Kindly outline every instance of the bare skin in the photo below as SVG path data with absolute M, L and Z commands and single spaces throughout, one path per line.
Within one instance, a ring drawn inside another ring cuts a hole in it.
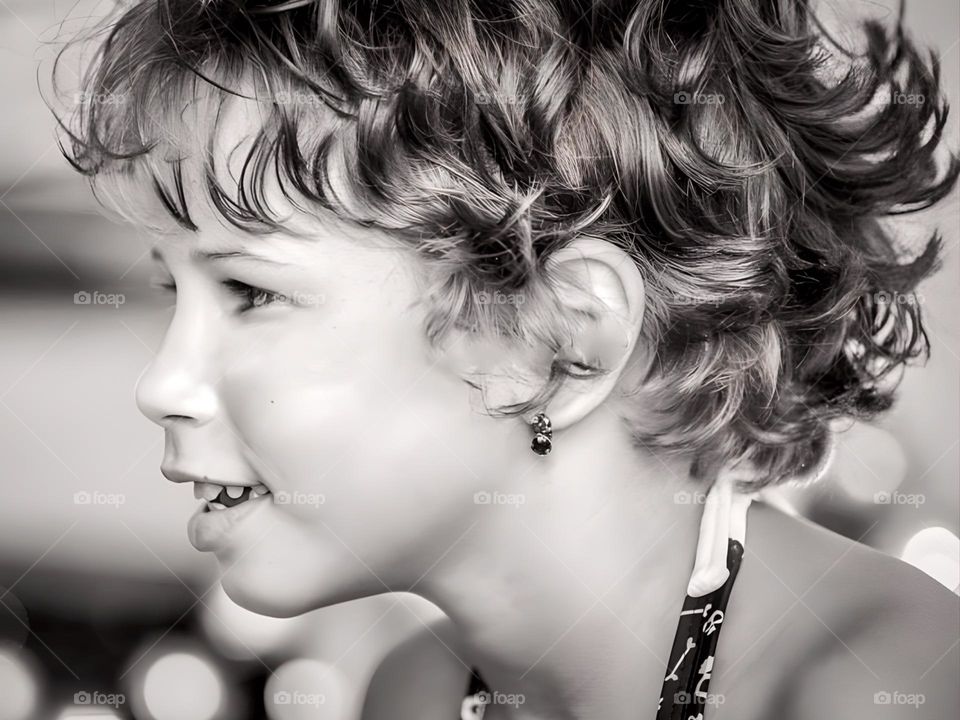
M 750 508 L 746 554 L 730 602 L 710 688 L 715 703 L 708 706 L 709 719 L 769 720 L 924 718 L 952 717 L 959 702 L 956 681 L 960 667 L 955 637 L 958 614 L 958 598 L 924 574 L 899 561 L 759 502 Z M 596 614 L 602 628 L 604 615 L 618 641 L 606 646 L 596 633 L 570 633 L 550 651 L 571 661 L 570 685 L 582 708 L 544 711 L 527 703 L 515 708 L 506 704 L 488 706 L 484 720 L 535 720 L 551 717 L 653 718 L 664 672 L 665 656 L 672 642 L 683 591 L 677 587 L 673 600 L 618 619 L 602 606 Z M 477 649 L 452 621 L 446 620 L 420 632 L 387 655 L 371 682 L 362 720 L 455 720 L 468 683 L 464 664 L 477 666 L 494 691 L 500 688 L 491 680 L 511 665 Z M 876 704 L 876 693 L 900 693 L 901 704 Z M 688 573 L 692 565 L 692 554 L 675 564 Z M 649 598 L 642 584 L 636 585 L 636 598 Z M 666 567 L 666 556 L 658 553 L 655 564 Z M 544 659 L 539 665 L 554 665 L 554 660 Z M 675 548 L 679 556 L 690 547 Z

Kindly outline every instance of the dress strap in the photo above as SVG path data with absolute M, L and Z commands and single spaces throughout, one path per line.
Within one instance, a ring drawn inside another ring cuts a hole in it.
M 726 563 L 727 577 L 720 587 L 701 596 L 687 595 L 683 605 L 660 696 L 656 720 L 703 720 L 706 707 L 715 704 L 715 698 L 708 691 L 719 637 L 729 597 L 738 572 L 743 554 L 743 546 L 739 540 L 730 537 L 727 542 Z
M 694 564 L 662 687 L 656 720 L 703 720 L 706 707 L 714 702 L 708 691 L 718 641 L 730 594 L 739 570 L 744 551 L 747 513 L 753 496 L 734 492 L 735 475 L 723 474 L 712 486 L 705 499 Z
M 754 496 L 734 492 L 734 477 L 726 474 L 717 480 L 706 495 L 701 521 L 694 565 L 686 594 L 695 597 L 701 597 L 722 586 L 729 575 L 727 556 L 727 542 L 729 538 L 737 539 L 742 547 L 745 542 L 747 512 Z
M 487 705 L 490 701 L 490 690 L 480 675 L 477 668 L 471 668 L 471 675 L 468 684 L 466 696 L 462 700 L 459 720 L 482 720 Z

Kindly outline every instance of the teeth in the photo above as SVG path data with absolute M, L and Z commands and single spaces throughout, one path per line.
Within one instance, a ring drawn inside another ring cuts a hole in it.
M 226 494 L 232 499 L 238 499 L 243 494 L 244 490 L 244 486 L 232 486 L 229 485 L 225 486 Z
M 204 482 L 194 483 L 194 496 L 198 499 L 202 498 L 208 501 L 214 500 L 220 493 L 223 488 L 223 486 L 217 484 Z
M 216 510 L 227 509 L 229 506 L 217 501 L 223 492 L 227 498 L 234 500 L 241 498 L 248 489 L 248 486 L 223 485 L 206 482 L 195 482 L 194 487 L 194 498 L 206 500 L 209 507 Z M 270 492 L 266 485 L 260 483 L 249 487 L 249 493 L 247 499 L 251 499 L 263 496 Z

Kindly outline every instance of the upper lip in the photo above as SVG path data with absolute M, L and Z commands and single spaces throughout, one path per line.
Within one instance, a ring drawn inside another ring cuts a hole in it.
M 208 475 L 201 475 L 189 472 L 179 468 L 171 467 L 161 466 L 160 470 L 162 475 L 172 482 L 181 483 L 208 483 L 226 486 L 228 485 L 244 487 L 247 486 L 251 487 L 261 484 L 259 480 L 243 482 L 244 481 L 226 481 L 214 478 Z

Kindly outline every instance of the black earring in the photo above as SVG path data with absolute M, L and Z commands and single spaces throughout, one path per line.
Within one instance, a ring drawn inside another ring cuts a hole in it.
M 545 413 L 539 412 L 532 420 L 530 424 L 536 434 L 531 444 L 531 449 L 536 453 L 541 456 L 549 454 L 552 448 L 552 427 L 551 422 Z

